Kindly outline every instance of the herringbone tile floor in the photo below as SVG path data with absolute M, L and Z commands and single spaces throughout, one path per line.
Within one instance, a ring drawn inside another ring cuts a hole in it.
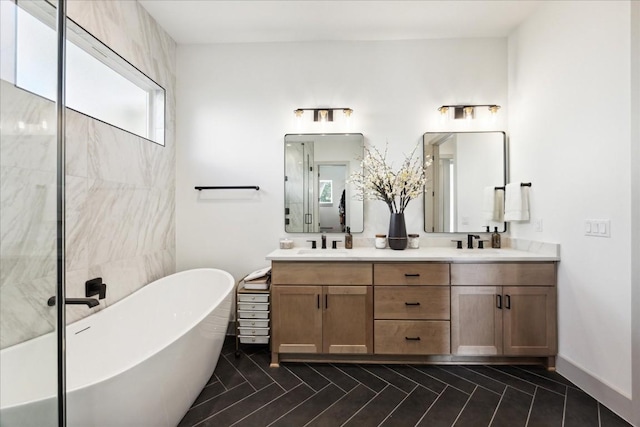
M 509 426 L 527 426 L 602 427 L 630 425 L 561 376 L 542 367 L 510 366 L 451 366 L 282 363 L 279 368 L 269 368 L 270 355 L 266 347 L 243 346 L 241 356 L 236 359 L 234 337 L 228 337 L 214 374 L 196 401 L 180 423 L 179 427 L 203 426 L 288 427 L 317 426 L 425 426 L 436 427 Z

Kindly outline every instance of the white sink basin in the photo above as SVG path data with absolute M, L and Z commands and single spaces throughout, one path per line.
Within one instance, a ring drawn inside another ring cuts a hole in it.
M 504 255 L 508 253 L 509 249 L 498 249 L 492 248 L 480 249 L 474 248 L 476 249 L 454 249 L 454 253 L 465 256 L 479 256 L 477 257 L 486 256 L 495 256 Z
M 348 251 L 337 249 L 299 249 L 297 254 L 302 255 L 307 255 L 328 256 L 333 256 L 346 255 Z

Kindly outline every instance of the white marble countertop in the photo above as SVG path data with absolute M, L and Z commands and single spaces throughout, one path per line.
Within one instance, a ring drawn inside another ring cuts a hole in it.
M 559 245 L 529 242 L 530 244 L 513 245 L 518 248 L 487 249 L 457 249 L 450 247 L 438 247 L 430 246 L 417 249 L 394 250 L 390 249 L 377 249 L 373 247 L 355 247 L 351 249 L 340 248 L 336 249 L 311 249 L 304 247 L 295 247 L 291 249 L 277 249 L 267 255 L 265 259 L 273 261 L 430 261 L 453 262 L 506 262 L 539 261 L 559 261 Z

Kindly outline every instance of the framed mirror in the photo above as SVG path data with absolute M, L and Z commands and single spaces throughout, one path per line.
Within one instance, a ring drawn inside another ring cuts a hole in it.
M 284 175 L 285 187 L 285 206 L 284 213 L 285 231 L 289 233 L 346 233 L 346 227 L 350 227 L 351 232 L 362 232 L 364 228 L 364 210 L 363 201 L 356 199 L 356 188 L 347 181 L 353 171 L 361 168 L 360 164 L 364 151 L 364 138 L 362 134 L 287 134 L 284 139 L 285 167 Z
M 431 165 L 427 169 L 427 183 L 425 187 L 424 208 L 424 216 L 425 232 L 448 233 L 469 233 L 486 232 L 489 225 L 491 232 L 496 226 L 500 232 L 506 231 L 506 224 L 500 215 L 503 207 L 492 209 L 488 207 L 487 195 L 491 190 L 490 197 L 494 197 L 497 204 L 503 203 L 505 186 L 507 177 L 506 150 L 506 136 L 504 132 L 444 132 L 436 133 L 426 132 L 423 138 L 424 160 L 432 159 Z

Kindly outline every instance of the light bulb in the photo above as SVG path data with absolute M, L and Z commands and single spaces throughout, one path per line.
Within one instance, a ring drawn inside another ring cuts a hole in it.
M 294 110 L 295 117 L 294 121 L 296 130 L 300 130 L 302 127 L 303 113 L 305 112 L 301 109 L 298 109 Z
M 474 115 L 474 107 L 473 107 L 468 106 L 463 108 L 464 116 L 464 118 L 470 121 L 473 119 Z
M 491 117 L 491 121 L 495 123 L 497 121 L 497 117 L 498 111 L 501 107 L 496 105 L 491 105 L 493 106 L 489 106 L 490 115 Z
M 351 124 L 351 118 L 353 111 L 352 109 L 348 108 L 342 110 L 345 117 L 346 126 L 347 130 L 350 130 Z
M 442 106 L 438 108 L 438 110 L 440 113 L 440 122 L 443 123 L 447 122 L 449 113 L 449 107 L 445 106 Z

